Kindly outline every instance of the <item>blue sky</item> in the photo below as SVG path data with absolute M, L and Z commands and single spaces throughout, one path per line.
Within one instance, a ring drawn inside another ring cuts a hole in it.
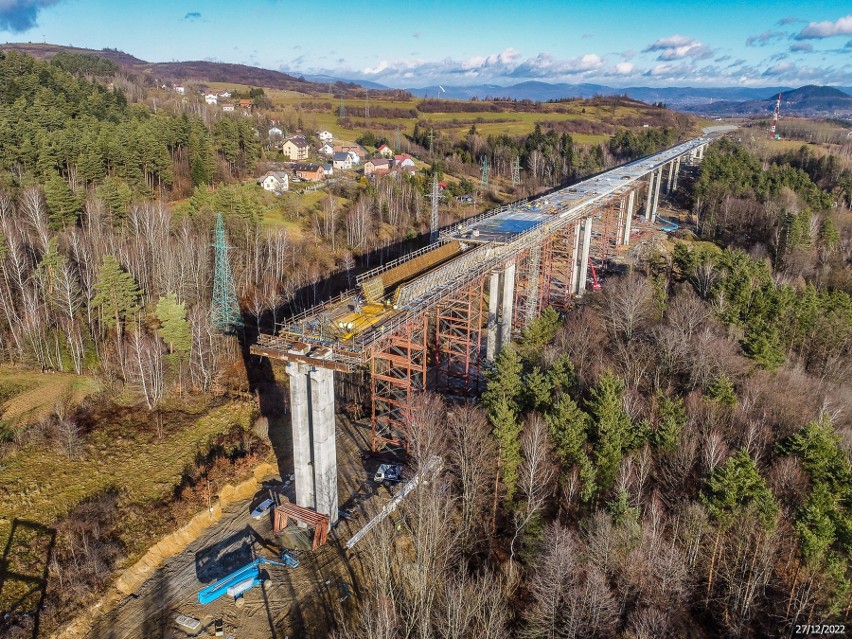
M 320 74 L 370 80 L 395 87 L 417 87 L 435 84 L 511 84 L 528 80 L 555 82 L 594 82 L 617 86 L 754 86 L 820 84 L 852 86 L 852 4 L 848 1 L 797 2 L 752 0 L 607 1 L 472 2 L 467 0 L 423 2 L 296 2 L 292 0 L 146 0 L 0 0 L 0 42 L 42 41 L 92 48 L 115 47 L 151 62 L 202 59 L 249 64 L 293 73 Z

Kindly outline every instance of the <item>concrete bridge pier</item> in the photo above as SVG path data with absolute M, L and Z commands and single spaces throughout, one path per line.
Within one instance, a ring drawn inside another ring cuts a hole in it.
M 297 505 L 314 509 L 318 512 L 329 515 L 331 525 L 338 519 L 337 504 L 337 472 L 336 463 L 333 370 L 295 361 L 287 361 L 286 370 L 289 378 L 296 501 Z M 305 356 L 309 352 L 310 346 L 298 344 L 288 352 L 292 355 Z M 327 349 L 320 349 L 311 353 L 311 357 L 317 359 L 331 359 L 332 353 Z
M 516 264 L 513 262 L 506 266 L 502 273 L 502 290 L 501 313 L 499 323 L 498 344 L 499 342 L 498 351 L 510 343 L 512 334 L 513 312 L 516 270 Z
M 647 197 L 645 209 L 645 220 L 650 222 L 651 218 L 654 198 L 655 174 L 656 170 L 652 170 L 648 176 L 648 182 Z
M 675 169 L 673 177 L 671 190 L 676 192 L 677 188 L 677 181 L 680 169 L 681 160 L 681 156 L 678 156 L 675 162 Z
M 574 277 L 572 283 L 574 295 L 579 298 L 584 295 L 586 288 L 586 281 L 588 273 L 589 253 L 590 253 L 593 218 L 589 217 L 584 219 L 579 227 L 579 231 L 577 235 L 577 243 L 575 243 L 575 257 L 576 261 L 574 271 Z
M 628 247 L 630 242 L 631 228 L 635 196 L 635 191 L 631 190 L 628 195 L 625 212 L 625 217 L 623 229 L 622 244 Z
M 658 209 L 659 199 L 662 181 L 663 167 L 659 167 L 658 173 L 652 207 L 650 219 L 651 223 L 655 223 Z
M 511 340 L 514 300 L 515 279 L 516 267 L 513 261 L 501 270 L 491 273 L 488 286 L 488 307 L 486 347 L 486 361 L 494 361 L 502 348 Z
M 676 159 L 668 163 L 668 172 L 666 188 L 665 192 L 667 195 L 671 193 L 672 189 L 672 184 L 675 168 Z

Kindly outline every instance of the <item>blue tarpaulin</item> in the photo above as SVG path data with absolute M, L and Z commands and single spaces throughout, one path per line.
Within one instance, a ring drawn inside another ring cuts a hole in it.
M 539 224 L 539 221 L 517 220 L 506 220 L 495 230 L 499 232 L 521 233 Z

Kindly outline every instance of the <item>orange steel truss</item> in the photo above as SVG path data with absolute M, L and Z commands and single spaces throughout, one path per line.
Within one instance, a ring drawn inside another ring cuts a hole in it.
M 428 317 L 425 313 L 414 317 L 374 345 L 370 354 L 372 421 L 372 448 L 374 452 L 389 444 L 400 445 L 404 442 L 396 432 L 403 423 L 414 396 L 426 389 Z
M 613 203 L 608 203 L 601 208 L 596 218 L 599 222 L 594 225 L 595 233 L 592 237 L 590 256 L 602 262 L 613 256 L 614 256 L 619 226 L 619 216 L 622 199 L 620 198 Z
M 485 319 L 484 292 L 484 278 L 479 278 L 466 286 L 455 291 L 437 305 L 435 314 L 436 342 L 436 387 L 438 391 L 467 396 L 482 390 L 484 383 L 481 371 L 481 358 L 483 354 L 483 326 Z
M 527 325 L 526 318 L 527 308 L 529 303 L 538 303 L 537 295 L 534 302 L 530 298 L 530 294 L 535 287 L 531 279 L 532 255 L 532 249 L 527 249 L 517 255 L 513 306 L 512 311 L 512 338 L 518 338 Z M 541 272 L 539 269 L 539 278 Z
M 572 278 L 576 263 L 574 256 L 574 244 L 579 223 L 574 223 L 558 231 L 547 239 L 542 246 L 542 284 L 540 288 L 541 296 L 540 309 L 552 306 L 559 310 L 565 310 L 570 306 L 572 298 L 571 287 Z
M 317 512 L 313 510 L 301 507 L 293 503 L 287 502 L 283 502 L 274 508 L 274 519 L 273 530 L 276 535 L 285 529 L 290 518 L 314 528 L 314 534 L 312 546 L 312 550 L 316 550 L 320 546 L 326 543 L 330 519 L 329 515 Z

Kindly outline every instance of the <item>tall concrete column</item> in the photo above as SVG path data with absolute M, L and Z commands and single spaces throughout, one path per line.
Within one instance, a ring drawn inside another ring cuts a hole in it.
M 673 178 L 672 183 L 672 191 L 677 191 L 677 181 L 679 173 L 681 160 L 681 155 L 676 160 L 675 169 Z
M 309 369 L 310 388 L 314 486 L 315 494 L 315 509 L 318 513 L 329 514 L 331 526 L 338 520 L 338 503 L 335 424 L 334 373 L 331 369 L 316 366 Z M 313 352 L 312 356 L 321 359 L 331 359 L 332 353 L 328 348 Z
M 312 450 L 311 443 L 311 419 L 310 400 L 308 386 L 308 368 L 305 364 L 290 361 L 286 366 L 286 371 L 289 378 L 292 434 L 296 500 L 297 505 L 313 509 L 315 502 Z M 292 354 L 304 355 L 307 351 L 306 347 L 302 353 L 299 349 L 289 351 Z
M 623 197 L 619 199 L 619 207 L 616 228 L 616 246 L 623 245 L 624 241 L 625 219 L 625 215 L 626 203 Z
M 672 189 L 672 184 L 675 167 L 675 159 L 668 163 L 668 174 L 666 190 L 666 194 L 670 194 Z
M 658 207 L 660 193 L 660 189 L 662 181 L 663 167 L 660 167 L 656 185 L 652 208 L 651 217 L 652 224 L 656 219 Z
M 579 287 L 580 254 L 580 250 L 582 230 L 582 222 L 574 226 L 574 236 L 573 249 L 571 253 L 572 266 L 571 273 L 570 291 L 572 295 L 576 295 Z
M 623 246 L 629 246 L 630 240 L 632 219 L 633 215 L 634 200 L 635 196 L 635 191 L 631 190 L 628 195 L 627 206 L 625 213 L 625 221 L 623 239 Z
M 645 220 L 651 220 L 653 203 L 654 195 L 654 189 L 655 171 L 653 170 L 649 173 L 648 180 L 648 185 L 647 198 L 645 210 Z
M 501 348 L 510 342 L 512 333 L 513 311 L 514 295 L 516 266 L 514 262 L 506 266 L 502 274 L 502 294 L 501 315 L 499 323 L 499 348 Z
M 588 274 L 588 266 L 590 250 L 593 218 L 589 217 L 583 221 L 581 254 L 579 268 L 578 288 L 575 295 L 579 298 L 584 295 L 586 288 L 586 282 Z
M 488 293 L 489 302 L 487 326 L 486 357 L 487 361 L 492 361 L 496 358 L 498 346 L 498 315 L 500 299 L 500 273 L 496 271 L 490 275 Z

